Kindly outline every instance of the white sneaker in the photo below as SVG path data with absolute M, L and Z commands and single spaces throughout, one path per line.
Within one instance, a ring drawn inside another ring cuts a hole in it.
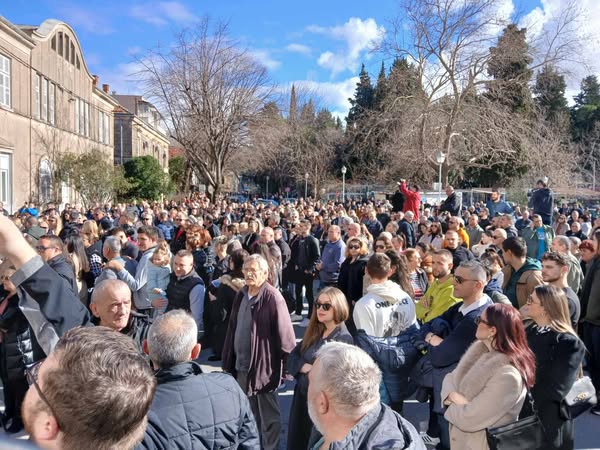
M 300 323 L 299 326 L 302 327 L 307 327 L 309 323 L 309 319 L 308 318 L 304 318 Z
M 420 432 L 420 435 L 425 445 L 430 446 L 435 446 L 440 443 L 440 439 L 438 438 L 429 436 L 426 432 Z

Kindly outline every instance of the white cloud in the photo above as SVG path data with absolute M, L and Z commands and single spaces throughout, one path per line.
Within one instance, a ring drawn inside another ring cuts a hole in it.
M 187 24 L 195 22 L 200 19 L 195 15 L 183 4 L 177 1 L 155 1 L 153 2 L 139 4 L 131 7 L 129 11 L 130 16 L 134 18 L 156 26 L 165 26 L 171 23 L 182 24 Z
M 354 77 L 338 82 L 321 82 L 310 80 L 301 80 L 290 83 L 290 88 L 293 83 L 297 89 L 313 93 L 322 100 L 322 104 L 326 105 L 333 115 L 343 120 L 346 117 L 351 106 L 348 99 L 353 97 L 356 86 L 359 81 L 359 77 Z
M 329 37 L 334 40 L 342 42 L 342 46 L 332 51 L 330 50 L 323 52 L 318 59 L 318 64 L 322 67 L 331 71 L 332 77 L 346 70 L 354 72 L 358 69 L 359 61 L 361 57 L 370 58 L 369 54 L 364 55 L 364 52 L 369 50 L 375 45 L 381 42 L 385 34 L 385 28 L 377 24 L 375 20 L 371 18 L 364 20 L 354 17 L 348 20 L 345 24 L 339 26 L 329 27 L 324 27 L 313 25 L 307 27 L 307 31 L 317 34 L 321 34 Z
M 296 43 L 292 43 L 292 44 L 287 45 L 285 49 L 290 52 L 302 54 L 307 56 L 311 54 L 311 50 L 308 46 L 301 44 Z
M 137 62 L 119 64 L 111 69 L 102 71 L 100 76 L 99 85 L 106 84 L 110 84 L 110 92 L 116 91 L 117 94 L 127 94 L 144 95 L 144 90 L 143 85 L 140 80 L 140 73 L 143 69 L 143 65 Z
M 600 3 L 596 0 L 579 0 L 575 2 L 571 0 L 541 0 L 541 6 L 535 8 L 522 18 L 518 26 L 528 28 L 528 41 L 543 51 L 556 36 L 558 28 L 562 29 L 562 35 L 552 43 L 555 47 L 565 45 L 568 51 L 563 53 L 557 65 L 561 71 L 565 74 L 567 83 L 567 99 L 572 102 L 572 96 L 579 91 L 581 79 L 590 74 L 600 72 L 600 42 L 598 32 L 600 28 Z M 572 45 L 574 41 L 579 41 L 580 48 Z M 541 54 L 537 57 L 541 59 Z
M 268 69 L 271 70 L 275 70 L 279 68 L 281 64 L 281 62 L 274 59 L 270 54 L 269 50 L 260 49 L 256 49 L 249 52 L 254 58 Z

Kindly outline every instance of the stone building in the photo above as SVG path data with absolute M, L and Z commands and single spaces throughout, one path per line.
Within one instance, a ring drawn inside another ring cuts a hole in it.
M 121 165 L 135 157 L 151 155 L 157 159 L 165 172 L 168 170 L 169 148 L 169 139 L 162 123 L 162 117 L 156 107 L 139 95 L 120 95 L 113 92 L 113 98 L 118 101 L 119 105 L 115 110 L 114 116 L 114 159 L 115 165 Z
M 96 149 L 111 160 L 113 156 L 113 109 L 119 105 L 110 95 L 98 88 L 98 78 L 91 74 L 86 64 L 79 41 L 73 29 L 66 23 L 53 19 L 46 20 L 39 26 L 16 26 L 0 15 L 0 200 L 11 213 L 25 202 L 42 204 L 51 200 L 66 202 L 76 201 L 76 195 L 66 183 L 58 184 L 54 176 L 58 155 L 67 152 L 76 153 Z

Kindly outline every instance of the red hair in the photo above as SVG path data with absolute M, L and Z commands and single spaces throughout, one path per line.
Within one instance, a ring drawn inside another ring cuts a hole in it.
M 508 356 L 511 363 L 520 373 L 524 379 L 527 386 L 532 387 L 535 383 L 535 376 L 536 368 L 535 357 L 528 344 L 523 323 L 518 311 L 511 305 L 497 303 L 490 306 L 485 309 L 486 317 L 488 324 L 496 328 L 496 333 L 494 341 L 496 350 Z

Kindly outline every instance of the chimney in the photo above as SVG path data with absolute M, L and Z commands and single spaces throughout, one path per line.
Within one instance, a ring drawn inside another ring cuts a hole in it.
M 109 94 L 110 90 L 110 88 L 109 84 L 103 84 L 102 87 L 103 91 L 108 94 Z
M 97 87 L 98 85 L 99 78 L 98 75 L 93 75 L 93 87 Z

